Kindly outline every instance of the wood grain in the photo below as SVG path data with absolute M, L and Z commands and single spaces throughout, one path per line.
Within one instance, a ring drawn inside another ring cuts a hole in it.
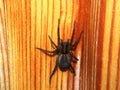
M 119 19 L 120 13 L 120 0 L 60 0 L 0 0 L 0 90 L 120 90 L 120 17 Z M 76 72 L 76 76 L 73 75 L 69 70 L 65 72 L 60 72 L 59 67 L 52 78 L 51 85 L 49 82 L 49 78 L 54 68 L 56 61 L 56 56 L 52 57 L 47 56 L 42 52 L 36 49 L 40 47 L 49 50 L 53 50 L 48 36 L 48 34 L 57 45 L 57 35 L 58 19 L 60 19 L 60 37 L 65 41 L 70 38 L 73 30 L 74 21 L 76 21 L 74 42 L 78 37 L 79 33 L 83 30 L 83 34 L 78 46 L 74 53 L 79 60 L 77 63 L 72 63 L 73 66 Z

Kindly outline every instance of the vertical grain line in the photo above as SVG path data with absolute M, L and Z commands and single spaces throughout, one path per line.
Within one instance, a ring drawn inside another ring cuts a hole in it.
M 0 43 L 0 49 L 1 47 L 0 52 L 0 60 L 1 58 L 0 63 L 0 87 L 1 85 L 0 89 L 5 89 L 5 85 L 4 72 L 3 60 L 2 49 L 2 44 Z M 0 42 L 1 42 L 1 36 L 0 38 Z
M 120 42 L 119 43 L 119 48 L 118 57 L 118 61 L 117 74 L 117 81 L 116 90 L 119 90 L 120 88 Z M 120 33 L 118 34 L 120 35 Z M 120 41 L 120 37 L 119 38 Z
M 112 47 L 113 37 L 113 31 L 114 27 L 113 29 L 114 25 L 115 18 L 115 14 L 116 13 L 112 13 L 111 27 L 110 30 L 110 37 L 109 50 L 109 56 L 108 67 L 107 74 L 108 72 L 107 77 L 107 85 L 106 89 L 110 90 L 110 70 L 111 64 L 112 55 L 111 51 L 113 50 L 111 50 L 113 46 Z M 116 3 L 117 2 L 113 1 L 113 5 L 112 10 L 114 12 L 115 10 Z
M 16 46 L 15 39 L 15 33 L 14 35 L 15 29 L 15 11 L 14 13 L 15 5 L 15 0 L 12 1 L 14 2 L 12 7 L 13 15 L 12 14 L 13 18 L 12 16 L 13 24 L 12 22 L 13 29 L 11 29 L 11 32 L 12 36 L 11 34 L 12 42 L 11 44 L 14 43 L 11 48 L 12 48 L 12 56 L 13 62 L 12 60 L 13 68 L 13 77 L 14 75 L 13 82 L 14 87 L 13 85 L 14 89 L 18 88 L 16 86 L 15 80 L 16 82 L 16 71 L 15 69 L 16 63 L 15 59 L 16 57 L 15 49 L 16 50 L 15 44 Z
M 95 47 L 94 52 L 95 54 L 94 55 L 95 63 L 94 61 L 95 64 L 94 69 L 95 67 L 94 74 L 94 78 L 93 85 L 93 89 L 96 90 L 96 79 L 97 75 L 96 77 L 97 67 L 97 56 L 98 52 L 97 54 L 98 50 L 97 52 L 98 40 L 98 33 L 99 29 L 98 31 L 99 25 L 100 21 L 99 23 L 100 15 L 99 16 L 100 12 L 98 11 L 100 11 L 99 7 L 100 3 L 100 1 L 96 1 L 96 9 L 97 7 L 96 11 L 97 13 L 96 18 L 96 22 L 95 27 L 96 25 L 95 30 L 97 30 L 93 32 L 95 32 L 95 38 L 94 36 L 95 42 L 94 43 Z
M 7 25 L 8 27 L 7 21 L 8 23 L 7 19 L 7 15 L 6 6 L 6 1 L 3 0 L 3 5 L 4 3 L 3 7 L 4 5 L 3 9 L 4 7 L 4 15 L 5 23 L 4 21 L 5 26 L 5 30 L 6 34 L 5 32 L 6 36 L 5 34 L 6 38 L 6 49 L 7 59 L 6 57 L 7 61 L 7 67 L 8 73 L 7 71 L 8 75 L 8 80 L 7 85 L 8 83 L 7 88 L 10 89 L 10 74 L 9 65 L 9 61 L 8 48 L 8 29 Z
M 28 2 L 28 5 L 27 5 L 28 7 L 27 7 L 28 13 L 27 14 L 28 17 L 26 17 L 27 18 L 27 23 L 29 24 L 26 26 L 27 27 L 27 35 L 26 36 L 27 36 L 27 42 L 26 43 L 27 43 L 27 51 L 26 52 L 27 52 L 27 56 L 26 57 L 27 57 L 27 61 L 26 62 L 27 62 L 27 66 L 26 67 L 28 68 L 26 70 L 27 70 L 27 75 L 26 76 L 28 77 L 26 79 L 27 80 L 27 88 L 30 89 L 30 83 L 31 83 L 30 78 L 31 77 L 31 69 L 30 69 L 31 62 L 30 62 L 31 60 L 29 55 L 30 54 L 30 52 L 28 52 L 28 49 L 30 49 L 29 51 L 31 51 L 31 49 L 29 45 L 31 42 L 30 42 L 31 38 L 29 37 L 31 33 L 31 13 L 30 12 L 31 12 L 31 6 L 30 5 L 31 5 L 31 1 Z M 30 64 L 28 65 L 28 64 Z M 29 35 L 29 36 L 28 36 Z M 29 43 L 28 43 L 29 42 Z M 28 56 L 29 56 L 29 57 Z M 29 76 L 28 76 L 29 75 Z
M 27 83 L 26 78 L 27 72 L 26 74 L 27 66 L 26 68 L 27 64 L 27 56 L 26 58 L 27 54 L 27 51 L 26 53 L 27 49 L 27 43 L 26 45 L 27 39 L 27 26 L 26 28 L 27 24 L 27 7 L 26 3 L 28 2 L 24 1 L 23 1 L 22 5 L 23 3 L 23 8 L 22 6 L 23 10 L 23 14 L 22 12 L 23 16 L 22 15 L 23 19 L 22 17 L 23 21 L 22 24 L 23 22 L 22 26 L 23 25 L 22 35 L 23 33 L 22 38 L 23 36 L 22 41 L 22 48 L 23 52 L 22 50 L 22 55 L 23 63 L 22 61 L 23 67 L 23 88 L 26 89 L 26 85 Z
M 44 10 L 42 8 L 43 8 L 43 0 L 41 0 L 41 33 L 40 33 L 40 36 L 42 36 L 42 11 Z M 40 67 L 40 77 L 42 76 L 42 68 Z M 40 62 L 41 62 L 41 58 L 42 56 L 41 56 L 41 52 L 40 52 Z M 41 83 L 42 84 L 41 80 L 40 80 L 40 87 L 42 87 Z M 40 47 L 41 47 L 41 40 L 40 40 Z M 40 63 L 40 66 L 42 66 L 42 64 Z M 41 38 L 40 39 L 41 39 Z
M 92 51 L 90 56 L 92 61 L 91 62 L 92 66 L 91 64 L 91 77 L 89 77 L 90 79 L 88 85 L 89 85 L 88 88 L 90 88 L 92 90 L 93 88 L 94 77 L 94 73 L 95 67 L 94 69 L 95 64 L 94 53 L 95 39 L 94 41 L 95 36 L 94 29 L 96 21 L 95 18 L 96 20 L 96 1 L 95 0 L 91 0 L 90 11 L 90 24 L 91 34 L 92 38 L 91 36 L 92 39 L 90 43 L 92 44 L 93 42 L 93 46 L 91 47 L 91 51 Z M 93 2 L 92 3 L 92 1 L 93 1 Z M 92 20 L 91 21 L 91 19 L 92 19 Z M 89 71 L 89 73 L 90 73 L 90 72 Z M 90 85 L 90 83 L 91 83 L 91 84 Z
M 46 30 L 46 34 L 45 35 L 46 39 L 45 48 L 48 49 L 47 38 L 48 40 L 47 34 L 48 36 L 48 1 L 46 4 L 46 10 L 47 8 L 46 13 L 46 20 L 45 18 L 46 26 L 45 24 L 46 28 L 45 27 Z M 46 69 L 45 70 L 45 87 L 46 85 L 46 80 L 47 82 L 46 78 L 47 74 L 46 76 L 47 72 L 46 73 L 47 69 L 47 65 L 48 59 L 47 58 L 48 56 L 46 54 L 45 59 L 46 60 L 45 65 Z M 46 90 L 46 87 L 45 88 Z
M 42 19 L 41 17 L 42 27 L 41 25 L 42 29 L 41 28 L 42 32 L 40 33 L 42 33 L 41 40 L 42 43 L 41 44 L 42 47 L 40 48 L 44 47 L 45 50 L 46 48 L 46 25 L 45 27 L 46 23 L 46 8 L 45 3 L 46 5 L 46 0 L 44 1 L 42 1 L 42 7 L 41 5 L 42 13 Z M 43 64 L 41 64 L 43 71 L 42 69 L 42 74 L 41 74 L 43 82 L 42 80 L 42 82 L 41 89 L 45 89 L 45 82 L 46 70 L 46 66 L 45 68 L 46 62 L 46 56 L 43 52 L 42 54 L 43 56 L 42 57 L 43 61 L 41 63 Z
M 35 56 L 36 56 L 36 49 L 35 51 L 36 43 L 36 26 L 37 24 L 36 23 L 37 19 L 36 21 L 37 16 L 36 18 L 37 14 L 37 8 L 36 10 L 37 6 L 37 0 L 35 0 L 35 25 L 34 30 L 35 28 L 34 32 L 35 30 L 34 35 L 34 41 L 35 39 L 34 44 L 34 48 Z M 37 57 L 34 57 L 35 61 L 34 59 L 35 63 L 34 61 L 34 67 L 35 71 L 34 69 L 35 74 L 34 77 L 35 75 L 34 79 L 35 79 L 34 83 L 35 83 L 34 85 L 35 89 L 36 90 L 36 58 Z
M 93 32 L 94 34 L 93 39 L 95 48 L 94 46 L 93 51 L 93 68 L 92 66 L 93 72 L 92 71 L 93 75 L 92 74 L 93 78 L 93 82 L 92 89 L 95 90 L 96 88 L 95 84 L 96 86 L 95 82 L 96 84 L 95 80 L 96 82 L 96 66 L 97 58 L 96 60 L 97 50 L 97 46 L 98 46 L 96 42 L 98 42 L 98 31 L 99 17 L 99 7 L 98 7 L 100 2 L 99 1 L 95 1 L 94 4 L 94 8 L 92 9 L 95 9 L 93 13 L 94 17 L 95 17 L 93 21 L 94 22 L 95 21 L 94 25 L 93 26 Z
M 46 43 L 46 49 L 48 50 L 52 50 L 51 47 L 51 43 L 48 37 L 49 34 L 51 38 L 51 32 L 52 28 L 50 27 L 50 23 L 48 23 L 52 20 L 50 19 L 51 17 L 50 16 L 52 15 L 49 15 L 53 13 L 49 11 L 51 11 L 51 7 L 50 6 L 52 5 L 49 5 L 53 2 L 50 2 L 50 0 L 47 2 L 47 26 L 46 24 L 47 28 Z M 50 56 L 46 56 L 46 61 L 47 59 L 46 64 L 46 90 L 49 90 L 50 88 L 49 78 L 51 73 L 50 72 L 50 64 L 51 60 Z M 50 32 L 49 33 L 49 31 L 50 31 Z
M 55 9 L 54 4 L 55 1 L 53 0 L 53 3 L 52 8 L 53 6 L 52 10 L 53 8 L 52 15 L 52 22 L 53 20 L 52 25 L 52 31 L 51 32 L 53 32 L 54 23 L 54 7 Z M 51 75 L 52 71 L 54 68 L 55 67 L 52 68 L 53 57 L 52 59 L 51 57 L 50 66 L 50 75 Z M 52 89 L 52 85 L 50 85 L 50 89 Z M 51 36 L 52 38 L 53 36 L 52 37 L 53 33 L 52 33 Z M 53 79 L 50 80 L 53 81 Z M 49 76 L 49 77 L 50 77 L 50 76 Z
M 96 79 L 96 86 L 98 90 L 101 90 L 101 83 L 102 77 L 101 79 L 102 71 L 102 62 L 103 64 L 102 59 L 103 45 L 103 36 L 104 32 L 102 31 L 104 31 L 105 21 L 105 16 L 106 8 L 105 10 L 106 6 L 106 1 L 100 1 L 100 7 L 101 5 L 100 10 L 100 16 L 99 25 L 98 29 L 99 27 L 98 36 L 98 45 L 100 46 L 97 46 L 97 53 L 99 53 L 97 56 L 97 66 L 96 64 L 97 68 L 96 71 L 97 69 L 96 74 L 97 78 Z
M 20 64 L 21 68 L 20 71 L 21 71 L 20 75 L 21 83 L 20 84 L 21 88 L 19 89 L 23 89 L 24 86 L 23 85 L 24 80 L 23 79 L 23 53 L 22 52 L 23 48 L 22 50 L 23 46 L 23 40 L 22 42 L 23 38 L 23 33 L 22 35 L 23 31 L 23 11 L 22 13 L 23 9 L 23 4 L 22 6 L 23 2 L 21 1 L 20 5 L 21 11 L 20 9 L 21 13 L 20 14 L 21 18 L 20 16 L 21 21 L 20 28 L 21 26 L 20 31 L 19 35 L 20 34 L 19 36 L 20 40 L 19 42 L 20 44 L 19 50 L 20 48 Z
M 14 19 L 15 19 L 14 26 L 14 33 L 15 39 L 14 37 L 15 43 L 14 42 L 15 46 L 14 48 L 15 52 L 14 54 L 15 58 L 15 75 L 16 79 L 15 77 L 16 80 L 15 81 L 19 80 L 18 79 L 18 72 L 17 67 L 18 65 L 17 61 L 18 63 L 18 56 L 17 58 L 18 52 L 18 47 L 17 49 L 18 44 L 17 43 L 18 39 L 17 35 L 18 37 L 17 33 L 18 29 L 17 31 L 17 26 L 18 22 L 17 24 L 18 13 L 17 15 L 18 11 L 18 6 L 16 6 L 17 4 L 16 0 L 14 3 L 15 11 L 14 16 L 15 14 Z M 18 82 L 16 82 L 16 90 L 18 89 Z
M 3 29 L 2 25 L 3 26 L 2 16 L 1 7 L 0 10 L 0 81 L 1 87 L 0 88 L 2 89 L 6 89 L 6 84 L 5 80 L 6 82 L 5 75 L 6 77 L 5 72 L 4 59 L 5 61 L 4 56 L 5 53 L 3 49 L 5 48 L 4 45 L 4 40 Z

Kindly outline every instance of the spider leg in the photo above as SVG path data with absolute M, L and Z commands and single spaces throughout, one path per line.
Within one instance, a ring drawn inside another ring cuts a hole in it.
M 50 56 L 52 56 L 56 54 L 57 54 L 57 49 L 56 49 L 52 51 L 45 50 L 41 48 L 36 48 L 39 50 Z
M 76 61 L 80 60 L 75 56 L 74 55 L 71 51 L 70 54 Z
M 49 82 L 51 83 L 51 79 L 55 72 L 57 68 L 58 64 L 56 64 L 50 76 Z
M 77 62 L 79 59 L 73 55 L 72 56 Z
M 58 21 L 58 33 L 57 31 L 58 35 L 58 46 L 60 43 L 60 18 Z
M 70 68 L 69 68 L 71 72 L 75 75 L 75 71 L 71 64 L 70 63 Z
M 74 25 L 72 35 L 70 40 L 70 44 L 71 46 L 73 41 L 75 30 L 75 26 L 76 22 L 74 22 Z
M 51 42 L 52 46 L 54 49 L 58 47 L 57 46 L 52 40 L 50 36 L 48 36 Z
M 81 36 L 83 32 L 82 30 L 79 36 L 75 42 L 72 46 L 72 50 L 76 49 L 77 46 L 81 38 Z

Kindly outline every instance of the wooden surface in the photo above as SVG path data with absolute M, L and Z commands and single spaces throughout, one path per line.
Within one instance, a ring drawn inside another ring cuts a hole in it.
M 120 90 L 120 0 L 0 0 L 0 90 Z M 49 84 L 49 78 L 52 71 L 55 65 L 56 57 L 51 57 L 47 56 L 43 53 L 36 49 L 36 47 L 40 47 L 45 49 L 52 50 L 50 42 L 47 35 L 50 35 L 54 42 L 57 43 L 57 32 L 58 20 L 60 17 L 60 27 L 61 39 L 66 40 L 71 37 L 73 25 L 74 21 L 76 21 L 76 28 L 74 42 L 82 30 L 84 31 L 82 38 L 77 48 L 74 53 L 79 59 L 77 63 L 71 64 L 75 67 L 76 74 L 75 78 L 69 70 L 63 73 L 58 69 L 52 79 L 51 84 Z

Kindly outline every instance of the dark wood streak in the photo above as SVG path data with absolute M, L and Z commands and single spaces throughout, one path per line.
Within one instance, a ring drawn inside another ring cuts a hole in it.
M 120 42 L 119 43 L 119 47 L 118 51 L 119 49 L 118 56 L 118 60 L 117 58 L 118 62 L 117 67 L 118 65 L 117 70 L 117 76 L 116 80 L 117 84 L 116 86 L 116 90 L 119 90 L 120 88 Z M 120 40 L 120 36 L 119 39 Z
M 101 72 L 102 68 L 102 60 L 103 46 L 103 38 L 104 32 L 105 20 L 105 16 L 106 8 L 105 10 L 106 6 L 106 1 L 102 0 L 101 0 L 100 5 L 100 18 L 99 23 L 100 21 L 99 25 L 98 38 L 98 47 L 97 52 L 98 50 L 97 54 L 98 52 L 97 59 L 97 63 L 96 76 L 96 88 L 97 90 L 101 90 L 101 76 L 102 70 Z
M 113 47 L 112 49 L 113 46 L 112 44 L 113 40 L 114 35 L 113 37 L 114 26 L 115 14 L 116 13 L 112 13 L 112 17 L 111 26 L 110 33 L 110 37 L 109 50 L 109 57 L 108 61 L 109 59 L 108 64 L 108 68 L 107 81 L 107 88 L 105 89 L 110 90 L 110 78 L 111 78 L 110 74 L 111 70 L 110 71 L 112 57 L 112 53 Z M 112 11 L 114 12 L 115 10 L 116 2 L 114 0 Z

